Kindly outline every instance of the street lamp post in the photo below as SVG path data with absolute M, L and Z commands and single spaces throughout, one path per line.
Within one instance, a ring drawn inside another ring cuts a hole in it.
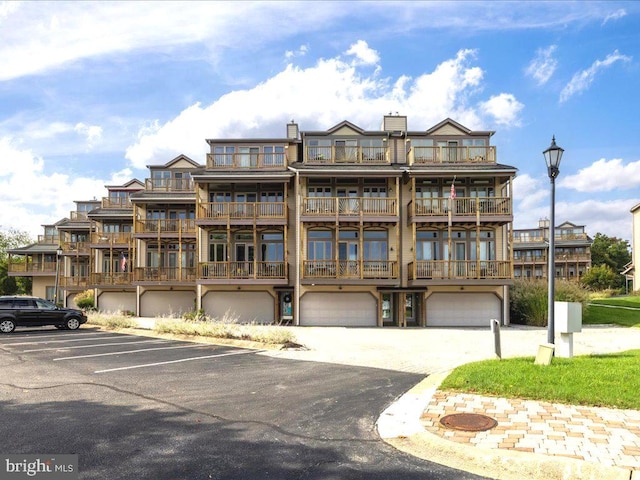
M 60 261 L 63 251 L 61 246 L 58 246 L 57 250 L 56 251 L 56 273 L 55 277 L 54 298 L 54 303 L 57 307 L 58 303 L 58 291 L 59 287 Z
M 550 217 L 549 232 L 548 275 L 548 344 L 554 344 L 554 307 L 555 285 L 555 179 L 559 174 L 559 167 L 564 150 L 555 144 L 555 136 L 553 136 L 550 147 L 543 152 L 547 166 L 551 187 Z

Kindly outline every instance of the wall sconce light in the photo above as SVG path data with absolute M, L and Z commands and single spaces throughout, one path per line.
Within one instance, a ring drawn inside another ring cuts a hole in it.
M 394 251 L 394 247 L 392 245 L 390 248 L 390 252 L 393 252 Z

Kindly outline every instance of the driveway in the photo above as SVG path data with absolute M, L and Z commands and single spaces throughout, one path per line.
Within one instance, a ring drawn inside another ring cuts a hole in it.
M 385 369 L 283 358 L 277 353 L 213 345 L 196 345 L 186 342 L 104 332 L 84 327 L 76 332 L 41 330 L 0 337 L 0 359 L 4 368 L 0 386 L 0 406 L 3 416 L 0 426 L 4 453 L 78 453 L 81 479 L 127 478 L 182 479 L 468 479 L 482 478 L 405 455 L 381 441 L 374 426 L 378 416 L 392 401 L 422 379 L 425 375 Z

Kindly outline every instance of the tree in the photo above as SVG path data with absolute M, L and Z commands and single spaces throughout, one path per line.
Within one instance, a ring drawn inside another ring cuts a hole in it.
M 618 278 L 620 275 L 613 271 L 608 265 L 603 264 L 592 266 L 588 271 L 588 272 L 581 277 L 581 282 L 592 290 L 604 290 L 610 288 L 617 283 Z
M 615 276 L 610 285 L 603 288 L 623 289 L 625 280 L 624 276 L 620 274 L 624 268 L 631 260 L 630 246 L 628 241 L 619 239 L 615 237 L 610 237 L 598 232 L 595 236 L 591 247 L 592 267 L 605 265 L 609 267 Z
M 29 277 L 8 277 L 8 255 L 7 250 L 20 247 L 34 242 L 28 233 L 11 229 L 7 231 L 0 231 L 0 294 L 10 294 L 29 293 L 31 290 L 32 279 Z

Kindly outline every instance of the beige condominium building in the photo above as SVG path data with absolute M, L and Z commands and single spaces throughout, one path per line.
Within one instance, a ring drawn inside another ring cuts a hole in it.
M 564 223 L 555 227 L 555 278 L 567 280 L 576 280 L 582 277 L 591 266 L 591 248 L 592 240 L 585 232 L 585 227 L 568 222 Z M 514 230 L 514 272 L 515 278 L 548 279 L 549 219 L 541 219 L 536 228 Z
M 631 291 L 640 291 L 640 285 L 640 264 L 640 202 L 630 209 L 632 216 L 632 260 L 630 264 L 626 266 L 625 270 L 622 272 L 625 276 L 627 280 L 631 280 Z
M 508 324 L 508 292 L 513 280 L 513 231 L 512 184 L 517 168 L 499 163 L 495 146 L 491 145 L 492 131 L 473 131 L 449 118 L 425 130 L 407 131 L 407 116 L 384 116 L 381 130 L 365 130 L 347 120 L 322 131 L 301 131 L 295 122 L 287 124 L 284 138 L 207 139 L 210 151 L 202 163 L 181 155 L 162 165 L 149 165 L 150 176 L 144 183 L 134 180 L 123 186 L 108 186 L 109 196 L 100 202 L 77 202 L 78 211 L 57 224 L 45 227 L 45 236 L 35 244 L 11 251 L 10 274 L 33 276 L 34 294 L 54 298 L 58 270 L 58 301 L 70 305 L 78 290 L 94 289 L 99 310 L 128 311 L 140 316 L 175 315 L 201 308 L 211 317 L 230 316 L 239 320 L 302 325 L 383 326 L 488 326 L 492 318 Z M 57 247 L 61 259 L 56 270 Z

